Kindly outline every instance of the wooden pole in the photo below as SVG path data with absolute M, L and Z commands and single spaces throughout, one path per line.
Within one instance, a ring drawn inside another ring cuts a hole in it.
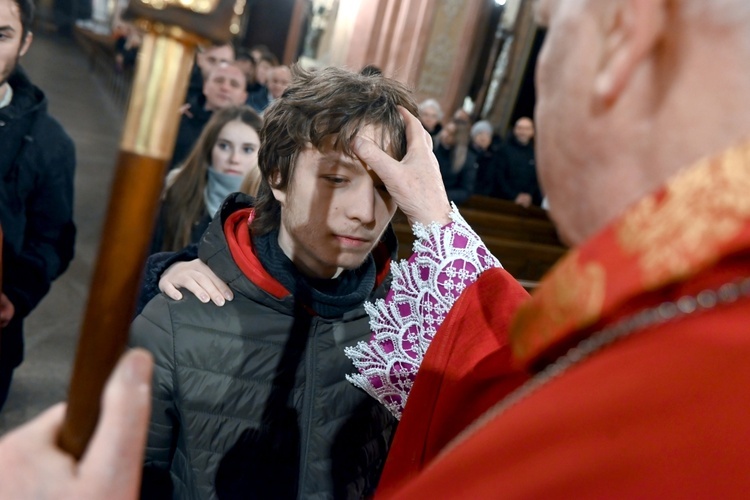
M 99 419 L 101 394 L 107 379 L 125 348 L 147 252 L 151 238 L 167 162 L 171 157 L 180 117 L 179 108 L 184 101 L 196 45 L 206 40 L 221 43 L 229 41 L 231 27 L 241 13 L 245 0 L 171 0 L 137 0 L 128 7 L 127 15 L 137 18 L 137 24 L 146 32 L 138 57 L 137 66 L 98 257 L 91 286 L 69 389 L 67 413 L 58 438 L 59 446 L 77 458 L 82 456 Z

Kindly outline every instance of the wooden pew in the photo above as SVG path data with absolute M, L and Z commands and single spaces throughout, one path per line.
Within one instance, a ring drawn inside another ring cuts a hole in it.
M 549 220 L 544 220 L 533 217 L 520 217 L 515 214 L 492 212 L 474 208 L 466 208 L 460 207 L 460 213 L 480 235 L 495 236 L 522 241 L 546 244 L 557 246 L 562 246 L 555 228 Z
M 533 289 L 545 273 L 566 253 L 567 247 L 560 242 L 553 224 L 545 211 L 537 207 L 526 209 L 509 201 L 477 196 L 473 196 L 459 210 L 463 217 L 481 237 L 491 252 L 498 258 L 505 268 L 528 289 Z M 399 258 L 407 258 L 411 255 L 414 238 L 403 214 L 398 212 L 392 223 L 399 242 Z
M 546 211 L 539 207 L 533 206 L 525 208 L 511 201 L 507 200 L 478 195 L 474 195 L 461 205 L 460 209 L 478 209 L 486 212 L 507 214 L 516 216 L 523 219 L 537 219 L 549 222 L 549 218 Z

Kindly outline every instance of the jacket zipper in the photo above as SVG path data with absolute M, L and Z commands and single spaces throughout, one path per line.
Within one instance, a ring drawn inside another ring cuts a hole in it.
M 309 447 L 309 441 L 308 437 L 312 424 L 312 406 L 314 397 L 315 379 L 314 375 L 315 371 L 317 329 L 319 324 L 317 318 L 313 318 L 312 322 L 311 335 L 305 358 L 305 388 L 303 400 L 303 414 L 301 420 L 301 427 L 300 431 L 301 447 L 299 470 L 298 490 L 297 499 L 305 498 L 304 486 L 306 481 Z

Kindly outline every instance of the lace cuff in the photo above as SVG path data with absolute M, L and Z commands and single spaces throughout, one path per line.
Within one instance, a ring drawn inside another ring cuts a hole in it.
M 345 348 L 345 352 L 360 373 L 346 376 L 347 380 L 381 402 L 399 419 L 421 363 L 435 333 L 464 289 L 476 281 L 481 273 L 488 269 L 502 266 L 458 212 L 454 204 L 450 215 L 452 222 L 442 227 L 435 223 L 426 226 L 416 223 L 412 230 L 417 238 L 413 248 L 414 253 L 408 261 L 402 261 L 392 267 L 393 278 L 392 287 L 385 299 L 365 304 L 373 334 L 369 342 L 359 342 L 356 346 Z

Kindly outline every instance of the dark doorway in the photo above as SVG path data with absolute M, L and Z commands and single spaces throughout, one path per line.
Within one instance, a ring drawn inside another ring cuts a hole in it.
M 247 3 L 246 14 L 245 34 L 242 40 L 242 45 L 249 48 L 259 44 L 267 46 L 274 55 L 281 61 L 283 58 L 295 4 L 295 0 L 253 0 Z
M 537 60 L 547 31 L 539 28 L 536 33 L 531 51 L 528 58 L 523 78 L 513 110 L 509 129 L 518 118 L 525 117 L 529 117 L 533 118 L 536 99 L 535 82 L 535 75 Z

